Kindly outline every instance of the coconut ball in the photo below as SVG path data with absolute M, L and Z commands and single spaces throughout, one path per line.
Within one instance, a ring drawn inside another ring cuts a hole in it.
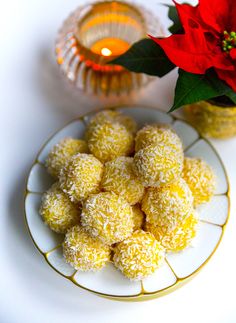
M 59 180 L 61 189 L 70 197 L 71 201 L 75 202 L 79 202 L 88 197 L 90 194 L 99 192 L 101 179 L 102 178 L 103 166 L 101 162 L 93 156 L 89 154 L 83 154 L 79 153 L 70 158 L 60 173 Z
M 110 259 L 110 248 L 102 243 L 102 242 L 91 237 L 81 226 L 77 225 L 73 227 L 66 233 L 65 238 L 63 245 L 63 252 L 66 262 L 76 269 L 83 271 L 95 271 L 99 270 L 105 266 Z
M 89 149 L 95 157 L 99 159 L 100 161 L 104 163 L 113 159 L 119 156 L 126 156 L 130 155 L 133 150 L 133 135 L 122 125 L 118 123 L 113 123 L 107 122 L 105 123 L 96 125 L 93 130 L 93 131 L 89 137 L 88 141 L 88 145 Z
M 162 143 L 150 145 L 140 150 L 134 155 L 134 171 L 136 175 L 142 182 L 145 187 L 158 187 L 164 184 L 169 183 L 177 179 L 181 176 L 183 168 L 183 151 L 178 149 L 178 147 L 175 149 Z
M 148 146 L 149 145 L 162 143 L 165 145 L 170 146 L 174 149 L 179 149 L 181 152 L 183 149 L 182 142 L 174 130 L 167 125 L 161 125 L 155 124 L 153 125 L 148 125 L 144 127 L 140 130 L 137 133 L 135 140 L 135 150 L 136 152 Z
M 169 229 L 173 229 L 179 223 L 185 219 L 188 215 L 193 206 L 193 197 L 191 192 L 185 180 L 181 178 L 176 181 L 158 188 L 149 188 L 146 192 L 142 201 L 142 209 L 146 215 L 146 221 L 157 226 L 164 226 Z
M 68 159 L 69 159 L 74 155 L 78 153 L 87 153 L 88 151 L 87 143 L 83 140 L 78 139 L 74 139 L 69 137 L 62 140 L 52 148 L 51 152 L 50 152 L 46 161 L 46 166 L 48 171 L 51 175 L 55 177 L 59 177 L 60 171 L 64 166 Z
M 92 236 L 99 239 L 104 243 L 110 245 L 121 241 L 131 235 L 134 227 L 132 208 L 124 198 L 112 192 L 102 192 L 90 196 L 83 204 L 81 216 L 81 223 L 85 228 L 88 232 Z
M 58 233 L 66 233 L 66 231 L 76 224 L 78 224 L 80 220 L 80 215 L 81 211 L 79 206 L 72 203 L 69 198 L 59 187 L 58 183 L 55 183 L 48 191 L 44 193 L 39 211 L 42 217 L 45 222 L 50 228 L 52 230 Z
M 145 228 L 147 232 L 151 232 L 155 237 L 167 251 L 174 252 L 178 252 L 184 249 L 191 244 L 192 241 L 196 234 L 198 219 L 193 210 L 188 217 L 187 217 L 181 222 L 172 230 L 168 230 L 168 228 L 162 226 L 156 226 L 150 223 L 146 222 Z
M 124 126 L 129 132 L 134 133 L 137 131 L 137 125 L 133 118 L 130 117 L 121 113 L 121 112 L 114 110 L 103 110 L 105 111 L 98 112 L 95 116 L 90 119 L 86 132 L 86 138 L 89 138 L 94 129 L 98 124 L 102 124 L 107 122 L 114 123 L 118 123 Z
M 214 193 L 216 185 L 215 175 L 211 167 L 207 163 L 200 159 L 194 158 L 185 158 L 184 163 L 183 173 L 183 177 L 189 186 L 192 192 L 194 200 L 194 206 L 197 206 L 203 203 L 210 201 Z
M 113 260 L 116 267 L 127 277 L 132 280 L 139 280 L 143 279 L 151 274 L 162 264 L 164 257 L 164 249 L 151 233 L 138 230 L 133 233 L 133 235 L 128 238 L 120 243 L 115 247 Z
M 105 164 L 103 176 L 101 184 L 102 190 L 110 192 L 112 191 L 119 195 L 123 196 L 131 205 L 133 205 L 141 201 L 144 193 L 144 187 L 134 173 L 133 168 L 133 158 L 129 157 L 125 157 L 121 156 Z
M 139 230 L 137 229 L 142 229 L 143 223 L 144 225 L 145 216 L 139 204 L 137 204 L 132 206 L 133 215 L 134 227 L 134 231 Z

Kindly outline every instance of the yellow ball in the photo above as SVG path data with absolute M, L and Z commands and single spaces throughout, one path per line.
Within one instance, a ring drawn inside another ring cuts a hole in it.
M 138 204 L 132 206 L 133 215 L 134 227 L 134 231 L 139 230 L 137 229 L 142 229 L 144 223 L 145 217 L 145 215 L 141 209 L 140 205 Z
M 164 249 L 151 233 L 140 230 L 134 232 L 132 236 L 120 243 L 115 247 L 113 260 L 116 267 L 127 277 L 132 280 L 140 280 L 152 274 L 162 263 L 164 259 Z
M 145 187 L 158 187 L 164 184 L 172 182 L 180 177 L 182 173 L 184 156 L 182 150 L 172 148 L 161 143 L 162 144 L 156 144 L 150 145 L 145 148 L 141 149 L 135 154 L 134 159 L 134 170 L 137 176 L 142 182 Z
M 141 201 L 144 193 L 144 187 L 134 173 L 133 168 L 133 158 L 129 157 L 119 157 L 106 163 L 104 167 L 104 171 L 102 180 L 101 184 L 102 190 L 110 192 L 112 191 L 119 195 L 123 196 L 131 205 L 135 204 Z
M 122 125 L 118 123 L 113 123 L 108 122 L 95 126 L 93 131 L 89 137 L 88 141 L 88 145 L 89 149 L 94 156 L 104 163 L 113 159 L 120 156 L 127 156 L 131 154 L 133 150 L 133 135 Z
M 180 139 L 173 129 L 166 125 L 161 125 L 156 124 L 152 125 L 148 125 L 144 127 L 140 130 L 137 133 L 135 140 L 135 150 L 136 152 L 148 146 L 149 145 L 162 143 L 163 144 L 171 147 L 174 149 L 179 149 L 181 152 L 183 149 L 182 143 Z
M 66 234 L 65 239 L 63 245 L 63 252 L 66 262 L 70 264 L 74 268 L 81 271 L 95 271 L 99 270 L 105 266 L 110 259 L 110 248 L 102 243 L 102 242 L 93 238 L 80 226 L 76 225 L 69 230 Z
M 146 231 L 151 232 L 155 237 L 167 251 L 172 252 L 178 252 L 184 249 L 191 244 L 192 241 L 196 234 L 198 219 L 193 211 L 190 215 L 177 225 L 173 230 L 169 230 L 163 226 L 156 226 L 147 222 L 146 221 L 145 227 Z
M 93 156 L 88 154 L 83 154 L 79 153 L 70 159 L 69 159 L 65 166 L 61 171 L 59 179 L 61 189 L 70 197 L 71 201 L 75 202 L 79 202 L 88 197 L 90 194 L 99 192 L 101 179 L 102 178 L 103 166 L 101 162 Z
M 149 188 L 146 192 L 143 199 L 142 204 L 142 209 L 146 215 L 146 221 L 158 226 L 163 226 L 167 227 L 171 229 L 175 228 L 177 224 L 184 220 L 189 214 L 193 207 L 193 199 L 192 194 L 186 182 L 181 178 L 176 181 L 170 184 L 163 186 L 159 188 Z
M 40 213 L 42 217 L 45 222 L 50 228 L 52 230 L 58 233 L 66 233 L 67 230 L 76 224 L 78 224 L 80 220 L 80 215 L 81 211 L 79 206 L 72 203 L 67 195 L 62 192 L 59 187 L 58 183 L 55 183 L 48 191 L 44 193 L 42 200 L 40 208 Z
M 216 184 L 215 176 L 213 171 L 211 167 L 207 163 L 200 159 L 194 158 L 185 158 L 184 163 L 183 173 L 183 177 L 188 184 L 193 195 L 194 199 L 194 205 L 195 207 L 203 203 L 210 201 L 214 193 Z
M 50 152 L 46 161 L 46 166 L 48 171 L 51 175 L 55 177 L 59 177 L 60 171 L 65 165 L 68 159 L 69 159 L 74 155 L 78 153 L 87 153 L 88 151 L 87 143 L 83 140 L 78 139 L 74 139 L 69 137 L 62 140 L 52 148 L 51 152 Z
M 81 224 L 83 225 L 90 235 L 101 240 L 104 243 L 110 245 L 121 241 L 131 235 L 134 227 L 132 208 L 128 203 L 123 197 L 119 196 L 112 192 L 102 192 L 95 195 L 91 195 L 83 204 L 81 216 Z
M 99 112 L 94 116 L 94 118 L 93 116 L 89 122 L 86 132 L 86 138 L 89 138 L 94 129 L 98 124 L 102 124 L 107 122 L 114 123 L 118 123 L 124 126 L 129 132 L 134 133 L 137 131 L 137 125 L 135 121 L 130 117 L 121 113 L 121 112 L 114 110 L 106 110 Z

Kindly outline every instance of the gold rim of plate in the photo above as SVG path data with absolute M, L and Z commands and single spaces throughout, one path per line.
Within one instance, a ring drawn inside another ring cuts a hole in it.
M 168 265 L 176 278 L 176 282 L 172 285 L 157 291 L 153 292 L 146 292 L 141 281 L 141 289 L 140 293 L 133 295 L 124 295 L 120 296 L 98 292 L 85 287 L 79 284 L 74 280 L 74 276 L 76 275 L 77 271 L 74 272 L 71 276 L 67 276 L 63 274 L 54 267 L 51 264 L 48 259 L 48 255 L 55 250 L 59 248 L 61 244 L 58 245 L 51 250 L 47 252 L 43 252 L 39 247 L 35 241 L 31 233 L 28 223 L 26 213 L 26 203 L 25 203 L 27 195 L 31 193 L 27 188 L 27 184 L 30 173 L 36 163 L 43 164 L 38 161 L 39 155 L 54 136 L 58 133 L 64 128 L 70 124 L 75 121 L 80 120 L 86 125 L 85 118 L 98 112 L 102 109 L 95 109 L 77 118 L 73 119 L 55 132 L 49 138 L 43 145 L 40 149 L 33 163 L 30 168 L 26 181 L 24 199 L 24 218 L 27 230 L 35 246 L 40 253 L 51 268 L 56 272 L 63 277 L 67 279 L 77 286 L 85 290 L 97 295 L 111 300 L 124 301 L 142 301 L 154 299 L 168 294 L 176 290 L 187 283 L 199 273 L 201 269 L 205 266 L 215 253 L 219 246 L 224 235 L 225 229 L 229 219 L 230 215 L 231 202 L 230 197 L 230 184 L 226 169 L 222 160 L 220 156 L 210 141 L 200 134 L 196 128 L 188 123 L 185 119 L 178 116 L 171 115 L 173 122 L 178 120 L 184 122 L 190 126 L 195 129 L 199 136 L 197 140 L 203 139 L 204 141 L 208 143 L 216 155 L 223 169 L 227 184 L 228 188 L 227 192 L 224 194 L 228 200 L 228 211 L 226 221 L 223 225 L 216 225 L 222 227 L 222 232 L 220 237 L 215 247 L 211 253 L 205 261 L 192 273 L 184 278 L 178 278 L 174 271 L 166 259 L 165 259 Z M 112 110 L 125 108 L 129 109 L 136 108 L 144 108 L 155 110 L 160 112 L 165 113 L 165 112 L 152 106 L 142 105 L 138 105 L 120 105 L 108 107 L 103 108 L 102 110 L 112 109 Z M 188 148 L 190 148 L 196 141 L 194 141 Z M 214 225 L 213 223 L 210 224 Z

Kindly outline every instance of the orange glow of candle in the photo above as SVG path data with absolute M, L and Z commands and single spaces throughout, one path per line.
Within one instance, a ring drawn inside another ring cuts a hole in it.
M 101 39 L 94 43 L 91 47 L 91 51 L 95 53 L 106 57 L 113 56 L 118 56 L 122 54 L 128 50 L 130 46 L 130 44 L 123 40 L 118 38 L 103 38 L 105 39 Z

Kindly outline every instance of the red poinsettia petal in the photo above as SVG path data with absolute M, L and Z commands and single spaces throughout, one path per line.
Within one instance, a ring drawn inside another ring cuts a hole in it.
M 205 53 L 197 53 L 191 50 L 191 42 L 190 44 L 186 42 L 185 35 L 173 35 L 165 39 L 157 39 L 153 38 L 154 41 L 161 46 L 172 63 L 184 70 L 188 72 L 199 74 L 204 74 L 206 70 L 212 66 L 212 62 L 210 57 Z
M 195 6 L 194 6 L 187 4 L 179 4 L 175 1 L 173 1 L 175 4 L 181 23 L 184 29 L 184 30 L 188 30 L 190 28 L 197 28 L 200 26 L 205 31 L 209 31 L 209 28 L 202 19 L 199 10 L 199 5 Z
M 234 71 L 228 71 L 220 70 L 216 69 L 216 72 L 218 76 L 220 79 L 225 81 L 233 90 L 234 91 L 236 92 L 236 69 L 235 67 Z
M 236 31 L 236 2 L 231 0 L 230 15 L 230 20 L 229 25 L 230 23 L 229 30 L 232 31 Z
M 233 26 L 231 25 L 233 20 L 233 16 L 235 12 L 236 11 L 231 9 L 235 8 L 235 0 L 214 0 L 213 2 L 208 0 L 200 0 L 199 3 L 199 11 L 203 21 L 209 26 L 210 26 L 216 30 L 217 32 L 222 33 L 224 30 L 231 31 Z M 236 21 L 234 24 L 236 25 Z
M 199 13 L 198 6 L 195 6 L 195 7 L 188 4 L 179 4 L 175 1 L 173 1 L 176 7 L 182 26 L 188 28 L 190 22 L 191 25 L 191 21 L 193 26 L 195 21 L 197 24 L 201 18 Z
M 233 48 L 230 52 L 230 57 L 234 60 L 236 60 L 236 48 Z
M 229 61 L 225 56 L 224 52 L 217 53 L 207 45 L 202 32 L 192 32 L 189 34 L 177 35 L 173 35 L 164 39 L 160 39 L 150 36 L 156 43 L 160 45 L 165 52 L 167 56 L 173 64 L 188 72 L 198 74 L 203 74 L 211 67 L 216 67 L 216 68 L 232 70 L 233 69 L 232 65 Z

